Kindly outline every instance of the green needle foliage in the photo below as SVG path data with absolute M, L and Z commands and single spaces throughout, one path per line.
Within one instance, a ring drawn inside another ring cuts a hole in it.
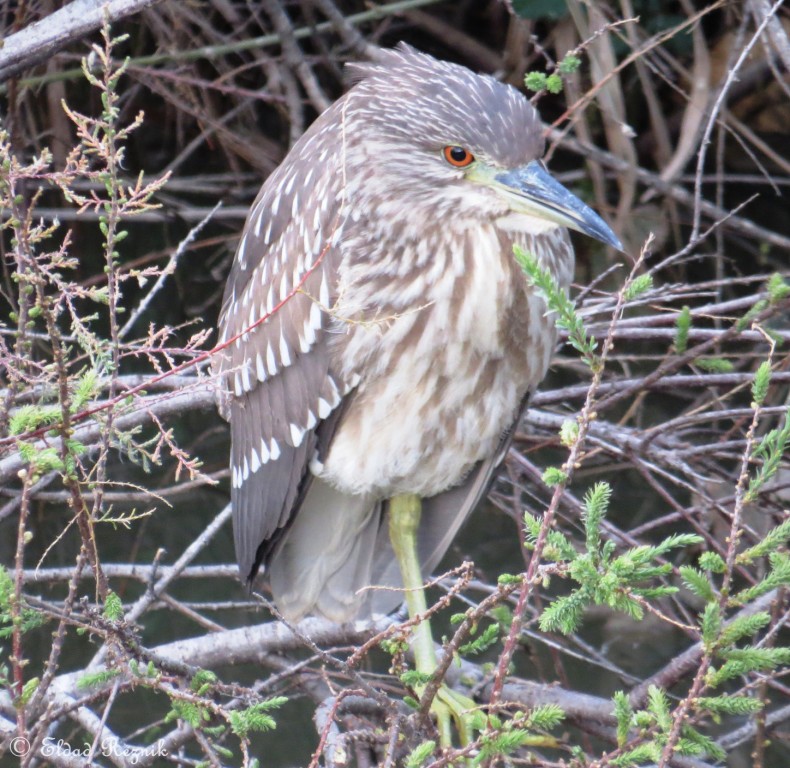
M 82 676 L 78 682 L 77 687 L 82 690 L 87 690 L 93 688 L 100 688 L 104 686 L 121 675 L 120 669 L 105 669 L 94 673 L 89 673 Z
M 634 300 L 643 294 L 652 289 L 653 285 L 653 279 L 650 274 L 645 273 L 635 277 L 626 287 L 624 294 L 625 301 L 629 302 Z
M 687 350 L 688 342 L 688 335 L 691 328 L 691 312 L 690 307 L 684 306 L 676 318 L 676 332 L 674 344 L 674 348 L 677 354 L 683 354 Z
M 565 713 L 556 705 L 548 704 L 537 707 L 528 713 L 516 712 L 511 719 L 503 722 L 500 718 L 492 714 L 487 717 L 487 728 L 482 731 L 480 738 L 480 749 L 471 762 L 472 767 L 481 765 L 494 758 L 506 758 L 524 747 L 557 747 L 557 742 L 553 737 L 546 735 L 546 732 L 557 727 L 565 718 Z
M 171 698 L 171 708 L 164 718 L 164 722 L 167 723 L 177 720 L 181 721 L 193 728 L 198 728 L 211 721 L 211 713 L 209 709 L 199 702 L 177 698 Z
M 16 596 L 14 581 L 9 571 L 0 565 L 0 639 L 5 639 L 11 636 L 15 624 L 20 628 L 22 635 L 43 625 L 46 621 L 44 614 L 27 605 L 26 603 L 18 601 Z
M 742 318 L 740 318 L 736 324 L 739 330 L 743 330 L 749 327 L 757 316 L 769 308 L 777 305 L 784 300 L 790 295 L 790 285 L 781 274 L 776 273 L 770 277 L 766 285 L 766 296 L 757 301 Z
M 771 365 L 769 361 L 763 361 L 757 369 L 752 387 L 752 407 L 756 408 L 763 405 L 770 385 L 771 375 Z
M 656 686 L 650 686 L 648 690 L 647 703 L 644 709 L 634 711 L 631 706 L 625 693 L 619 690 L 614 696 L 614 712 L 617 723 L 617 739 L 620 752 L 609 760 L 611 765 L 627 767 L 653 764 L 659 762 L 673 728 L 674 720 L 673 708 L 667 694 Z M 727 756 L 714 741 L 689 725 L 683 725 L 675 752 L 683 756 L 696 757 L 710 756 L 717 760 L 723 759 Z
M 409 687 L 414 688 L 425 685 L 430 681 L 432 676 L 430 673 L 422 672 L 415 670 L 408 670 L 400 674 L 400 679 L 403 684 Z
M 695 365 L 704 371 L 711 373 L 727 373 L 734 370 L 734 366 L 731 361 L 723 358 L 713 357 L 711 358 L 699 358 L 694 361 Z
M 581 67 L 581 59 L 573 53 L 569 53 L 558 63 L 554 72 L 549 75 L 539 71 L 531 71 L 526 74 L 524 79 L 524 83 L 527 89 L 537 93 L 544 91 L 554 94 L 558 94 L 562 92 L 565 78 L 574 73 Z
M 790 647 L 761 647 L 754 643 L 772 619 L 766 610 L 744 614 L 725 621 L 725 610 L 746 605 L 772 590 L 790 586 L 790 557 L 783 550 L 790 538 L 790 519 L 770 530 L 761 541 L 738 554 L 736 562 L 752 565 L 760 557 L 769 561 L 761 580 L 726 597 L 723 588 L 727 564 L 718 554 L 706 553 L 700 558 L 700 568 L 684 564 L 678 569 L 684 586 L 705 602 L 699 618 L 699 633 L 705 655 L 701 664 L 700 693 L 686 703 L 693 716 L 675 734 L 676 708 L 662 689 L 650 686 L 646 708 L 634 711 L 624 691 L 614 694 L 613 705 L 617 726 L 618 752 L 610 757 L 612 766 L 638 766 L 659 762 L 670 741 L 676 754 L 725 760 L 725 752 L 693 724 L 706 718 L 717 721 L 726 716 L 750 716 L 762 710 L 763 700 L 749 695 L 733 695 L 718 689 L 731 682 L 755 674 L 772 672 L 790 664 Z M 589 605 L 606 605 L 639 620 L 647 601 L 677 592 L 676 586 L 654 583 L 672 573 L 670 564 L 657 562 L 671 551 L 700 543 L 702 538 L 694 534 L 676 534 L 653 546 L 638 546 L 617 555 L 613 542 L 602 540 L 601 527 L 611 501 L 611 489 L 607 483 L 597 483 L 584 495 L 584 552 L 578 552 L 562 533 L 550 531 L 544 557 L 559 566 L 558 572 L 579 585 L 568 594 L 554 599 L 540 617 L 540 629 L 570 634 L 578 628 Z M 534 547 L 541 525 L 539 518 L 525 515 L 527 547 Z M 754 387 L 755 401 L 763 397 L 770 368 L 761 365 Z
M 644 616 L 644 601 L 649 598 L 663 597 L 677 592 L 678 587 L 661 584 L 647 584 L 671 573 L 671 564 L 655 562 L 673 549 L 689 547 L 700 542 L 701 538 L 694 534 L 679 534 L 670 536 L 658 545 L 634 547 L 619 555 L 615 554 L 615 544 L 610 541 L 602 542 L 601 526 L 609 506 L 612 488 L 606 483 L 598 483 L 589 490 L 584 499 L 585 553 L 579 553 L 562 533 L 550 531 L 548 545 L 545 551 L 546 558 L 564 566 L 562 572 L 579 585 L 569 594 L 555 599 L 544 611 L 540 619 L 541 630 L 571 634 L 579 627 L 586 609 L 591 605 L 606 605 L 639 620 Z M 527 514 L 525 518 L 527 547 L 533 548 L 541 526 L 540 519 Z
M 495 623 L 488 626 L 481 635 L 470 642 L 461 646 L 459 650 L 462 655 L 476 655 L 481 653 L 494 645 L 500 637 L 500 625 Z
M 595 338 L 587 333 L 582 319 L 566 292 L 559 289 L 551 274 L 543 268 L 534 256 L 516 246 L 514 250 L 516 259 L 526 274 L 530 282 L 539 292 L 545 300 L 549 310 L 555 314 L 557 327 L 567 332 L 571 346 L 579 352 L 582 359 L 594 372 L 600 368 L 600 360 L 596 354 L 597 344 Z
M 412 750 L 406 759 L 405 764 L 406 768 L 420 768 L 427 762 L 429 757 L 433 754 L 436 748 L 436 741 L 429 740 L 422 743 Z
M 760 542 L 740 553 L 736 558 L 737 563 L 743 565 L 750 565 L 758 558 L 765 557 L 775 552 L 781 547 L 785 546 L 790 539 L 790 518 L 769 531 Z
M 632 725 L 633 713 L 628 697 L 623 691 L 618 691 L 613 695 L 614 707 L 614 713 L 617 724 L 617 742 L 619 747 L 623 747 L 627 741 L 630 729 Z
M 106 618 L 112 621 L 120 621 L 123 617 L 123 607 L 121 599 L 116 593 L 110 591 L 107 595 L 105 602 L 104 614 Z
M 278 709 L 287 702 L 287 697 L 274 697 L 252 705 L 246 709 L 228 713 L 232 731 L 241 738 L 246 738 L 250 733 L 273 730 L 277 726 L 271 712 Z
M 790 435 L 790 417 L 787 413 L 782 426 L 771 430 L 761 439 L 754 453 L 754 458 L 763 462 L 751 479 L 744 499 L 746 503 L 754 502 L 769 480 L 775 476 L 785 455 Z M 762 394 L 758 390 L 757 395 Z

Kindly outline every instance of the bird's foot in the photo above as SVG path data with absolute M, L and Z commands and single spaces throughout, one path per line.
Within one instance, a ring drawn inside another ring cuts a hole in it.
M 441 747 L 453 747 L 453 723 L 461 746 L 466 746 L 474 740 L 474 732 L 480 728 L 474 724 L 480 714 L 476 704 L 472 699 L 442 684 L 439 688 L 431 704 L 430 710 L 436 721 Z

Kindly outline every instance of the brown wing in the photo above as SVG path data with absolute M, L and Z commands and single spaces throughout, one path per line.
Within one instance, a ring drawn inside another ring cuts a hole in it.
M 289 157 L 304 157 L 304 165 L 288 160 L 267 180 L 249 214 L 227 285 L 219 322 L 219 339 L 228 346 L 218 354 L 214 367 L 222 376 L 225 384 L 219 408 L 231 425 L 231 494 L 237 559 L 243 578 L 250 582 L 288 522 L 308 474 L 308 467 L 317 443 L 317 430 L 340 403 L 347 389 L 332 373 L 327 345 L 329 315 L 336 279 L 336 254 L 331 244 L 337 234 L 339 205 L 329 192 L 330 173 L 319 174 L 306 133 L 301 149 Z

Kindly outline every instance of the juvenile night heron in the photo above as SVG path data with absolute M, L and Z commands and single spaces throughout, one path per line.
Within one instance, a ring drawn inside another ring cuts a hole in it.
M 373 584 L 394 586 L 422 584 L 407 534 L 395 555 L 388 528 L 393 506 L 418 525 L 416 559 L 426 575 L 437 565 L 461 525 L 486 490 L 530 394 L 546 374 L 555 341 L 555 328 L 543 301 L 528 284 L 512 253 L 515 244 L 532 253 L 564 288 L 571 281 L 574 258 L 567 228 L 576 229 L 619 249 L 618 239 L 596 214 L 551 177 L 540 160 L 544 144 L 540 119 L 526 98 L 513 88 L 403 46 L 384 53 L 377 63 L 351 65 L 357 81 L 348 93 L 322 114 L 263 185 L 248 217 L 228 281 L 220 321 L 220 342 L 231 342 L 216 363 L 228 386 L 222 407 L 232 431 L 231 475 L 235 544 L 241 575 L 249 584 L 264 566 L 277 606 L 290 620 L 317 613 L 341 622 L 363 614 L 388 612 L 403 600 L 403 591 L 363 589 Z

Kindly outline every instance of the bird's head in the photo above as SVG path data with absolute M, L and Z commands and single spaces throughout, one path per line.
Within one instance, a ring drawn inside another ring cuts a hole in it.
M 519 91 L 488 76 L 478 75 L 459 65 L 441 61 L 405 46 L 384 52 L 377 63 L 349 65 L 359 80 L 343 102 L 343 129 L 348 132 L 343 144 L 344 160 L 352 170 L 349 177 L 349 196 L 370 195 L 369 204 L 380 217 L 397 216 L 403 200 L 430 211 L 431 215 L 453 227 L 492 219 L 506 228 L 537 235 L 558 227 L 572 228 L 622 251 L 620 241 L 601 217 L 553 178 L 541 161 L 544 148 L 543 128 L 536 110 Z

